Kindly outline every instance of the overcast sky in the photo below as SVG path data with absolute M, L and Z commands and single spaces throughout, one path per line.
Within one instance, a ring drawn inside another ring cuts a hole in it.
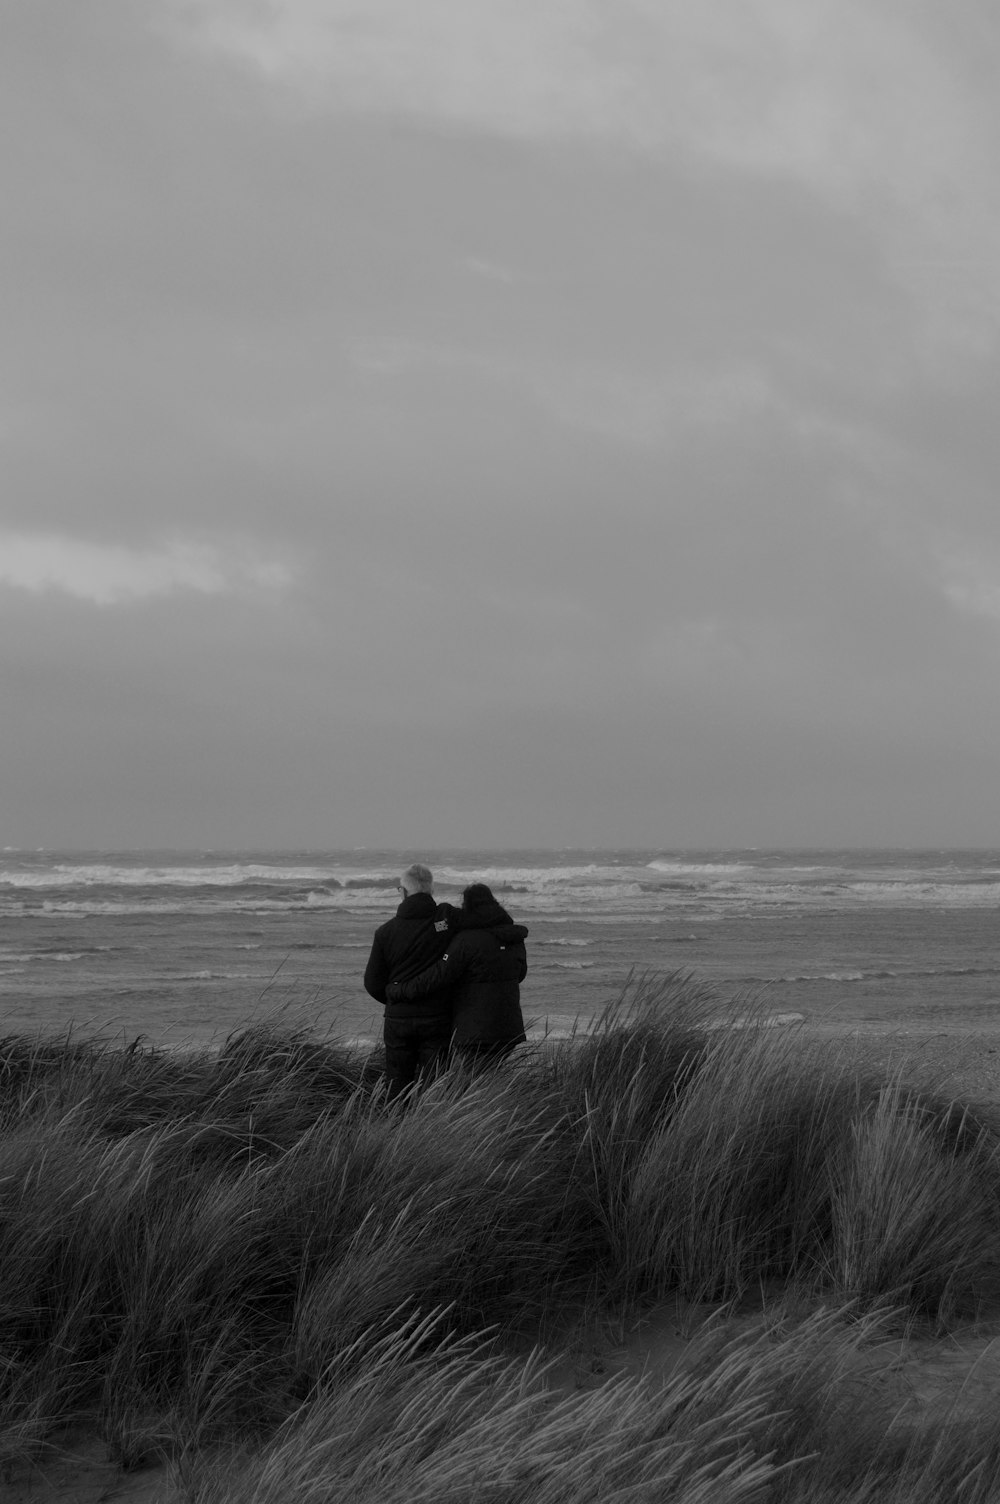
M 0 25 L 0 457 L 0 844 L 61 846 L 1000 844 L 1000 23 L 994 0 L 89 0 L 6 0 Z

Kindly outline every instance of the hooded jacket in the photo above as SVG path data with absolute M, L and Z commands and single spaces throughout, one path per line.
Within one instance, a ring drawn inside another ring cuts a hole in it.
M 419 1010 L 410 1003 L 388 1003 L 387 988 L 391 982 L 408 982 L 439 960 L 447 948 L 451 924 L 447 906 L 439 906 L 430 893 L 418 892 L 404 898 L 398 907 L 394 918 L 387 921 L 376 930 L 363 981 L 366 991 L 379 1002 L 387 1005 L 387 1012 L 404 1014 L 449 1012 L 451 1004 L 447 992 L 439 988 L 429 988 L 419 997 Z
M 420 974 L 408 980 L 394 979 L 388 990 L 390 1005 L 423 1002 L 429 997 L 450 996 L 453 1018 L 453 1040 L 456 1046 L 486 1046 L 516 1044 L 525 1040 L 518 986 L 528 972 L 524 940 L 529 932 L 525 926 L 514 924 L 509 914 L 497 902 L 469 911 L 442 908 L 453 929 L 445 954 Z

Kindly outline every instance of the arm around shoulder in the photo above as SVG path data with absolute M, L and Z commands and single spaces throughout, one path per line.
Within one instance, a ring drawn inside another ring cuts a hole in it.
M 426 996 L 453 988 L 458 985 L 465 970 L 466 960 L 460 948 L 448 952 L 438 961 L 411 979 L 393 983 L 389 989 L 389 1002 L 417 1002 Z

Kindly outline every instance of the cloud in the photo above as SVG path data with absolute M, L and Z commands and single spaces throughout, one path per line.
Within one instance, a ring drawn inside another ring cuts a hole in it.
M 604 361 L 558 361 L 533 354 L 530 359 L 491 351 L 486 356 L 473 349 L 391 337 L 370 337 L 346 342 L 346 353 L 354 368 L 366 378 L 388 381 L 420 374 L 501 382 L 527 394 L 536 405 L 564 424 L 638 447 L 667 447 L 701 431 L 714 431 L 769 414 L 792 418 L 791 407 L 779 396 L 766 372 L 750 363 L 733 360 L 669 370 L 631 369 Z
M 420 0 L 178 0 L 167 0 L 171 12 L 202 45 L 300 93 L 314 108 L 401 115 L 518 139 L 596 143 L 794 184 L 839 212 L 867 223 L 893 276 L 921 309 L 927 354 L 993 348 L 1000 326 L 1000 112 L 979 70 L 982 12 L 972 3 L 948 27 L 926 3 L 903 7 L 890 0 L 639 0 Z
M 418 7 L 396 0 L 169 0 L 169 8 L 203 45 L 243 61 L 270 78 L 298 85 L 315 101 L 360 109 L 426 113 L 455 120 L 472 120 L 512 134 L 564 131 L 606 132 L 605 72 L 592 61 L 601 29 L 591 0 L 566 5 L 528 0 L 426 0 Z
M 117 544 L 96 543 L 68 535 L 11 533 L 0 534 L 0 584 L 33 593 L 54 590 L 103 607 L 185 592 L 216 595 L 247 589 L 280 589 L 290 583 L 291 574 L 285 565 L 244 556 L 234 558 L 209 545 L 174 542 L 155 548 L 139 549 Z

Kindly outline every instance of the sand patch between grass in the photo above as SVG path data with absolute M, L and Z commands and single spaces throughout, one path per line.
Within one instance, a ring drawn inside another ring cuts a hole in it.
M 1000 1385 L 1000 1320 L 999 1316 L 940 1337 L 929 1334 L 890 1335 L 859 1350 L 852 1364 L 852 1377 L 889 1395 L 902 1423 L 911 1423 L 946 1414 L 957 1419 L 994 1414 Z M 760 1310 L 724 1317 L 708 1308 L 686 1307 L 682 1302 L 670 1301 L 627 1323 L 604 1321 L 579 1333 L 567 1354 L 550 1369 L 550 1383 L 559 1390 L 592 1390 L 621 1375 L 664 1382 L 685 1371 L 708 1322 L 722 1339 L 751 1333 L 761 1322 Z
M 0 1495 L 6 1504 L 170 1504 L 181 1497 L 172 1484 L 170 1468 L 162 1462 L 132 1473 L 124 1473 L 118 1465 L 109 1459 L 106 1444 L 91 1432 L 81 1429 L 68 1435 L 53 1447 L 49 1456 L 5 1478 L 0 1472 Z

